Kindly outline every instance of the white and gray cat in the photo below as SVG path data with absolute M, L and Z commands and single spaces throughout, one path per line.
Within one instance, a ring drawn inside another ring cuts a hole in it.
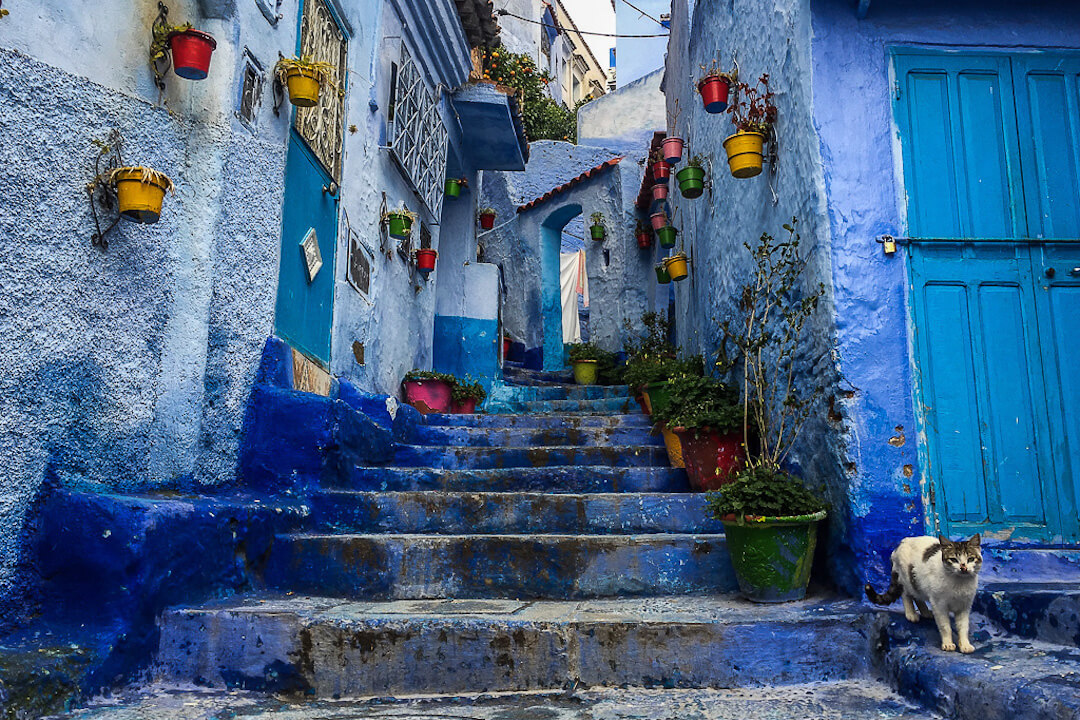
M 865 587 L 867 597 L 876 604 L 887 605 L 902 596 L 906 618 L 913 623 L 932 615 L 941 636 L 941 650 L 954 652 L 958 646 L 961 653 L 971 653 L 975 649 L 969 639 L 969 614 L 976 593 L 979 571 L 982 563 L 980 534 L 976 534 L 968 540 L 952 541 L 942 536 L 935 538 L 927 536 L 905 538 L 891 555 L 892 569 L 890 586 L 884 594 L 877 593 L 868 583 Z M 955 614 L 957 641 L 954 645 L 949 613 Z

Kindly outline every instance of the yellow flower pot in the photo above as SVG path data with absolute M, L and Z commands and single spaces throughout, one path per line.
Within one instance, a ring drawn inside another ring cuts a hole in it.
M 573 363 L 573 375 L 576 383 L 580 385 L 593 385 L 597 383 L 598 369 L 597 360 L 581 360 Z
M 681 442 L 677 435 L 666 427 L 666 425 L 661 425 L 661 431 L 667 451 L 670 463 L 672 467 L 681 468 L 686 467 L 683 459 Z
M 688 274 L 688 260 L 685 254 L 681 252 L 663 259 L 664 265 L 668 272 L 672 281 L 680 281 L 685 279 Z
M 127 167 L 118 169 L 113 177 L 116 184 L 118 205 L 121 216 L 134 222 L 149 224 L 156 223 L 159 219 L 165 194 L 171 187 L 171 182 L 164 174 L 142 167 Z
M 306 68 L 298 68 L 291 68 L 287 71 L 286 78 L 290 100 L 293 105 L 306 108 L 315 106 L 319 103 L 320 85 L 317 72 Z
M 733 176 L 740 179 L 753 177 L 761 173 L 763 161 L 763 147 L 765 136 L 758 132 L 745 132 L 741 131 L 729 137 L 722 143 L 728 155 L 729 168 Z

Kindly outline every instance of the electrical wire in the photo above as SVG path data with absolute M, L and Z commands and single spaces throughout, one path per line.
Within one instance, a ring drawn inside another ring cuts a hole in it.
M 636 6 L 629 2 L 629 0 L 620 0 L 625 4 L 634 10 L 638 12 L 643 16 L 664 27 L 663 23 L 658 19 L 650 15 Z
M 551 28 L 557 32 L 561 31 L 581 35 L 588 35 L 605 37 L 624 38 L 646 38 L 669 37 L 668 33 L 652 34 L 623 34 L 582 31 L 575 29 L 568 29 L 542 22 L 529 19 L 509 12 L 504 9 L 496 10 L 496 14 L 500 16 L 508 16 L 526 22 L 540 25 L 546 28 Z

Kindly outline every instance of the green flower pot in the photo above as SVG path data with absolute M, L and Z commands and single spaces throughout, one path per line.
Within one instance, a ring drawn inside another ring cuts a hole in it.
M 680 191 L 685 198 L 692 199 L 700 197 L 703 193 L 705 172 L 703 168 L 688 166 L 677 172 L 676 178 L 679 183 Z
M 723 521 L 728 548 L 742 594 L 751 601 L 766 603 L 788 602 L 804 598 L 812 566 L 817 536 L 817 524 L 827 516 L 824 510 L 811 515 L 775 517 L 748 517 L 741 523 L 732 516 L 726 516 Z
M 605 236 L 605 230 L 604 226 L 599 224 L 595 224 L 590 226 L 591 238 L 595 241 L 602 241 Z
M 412 218 L 407 215 L 396 213 L 390 213 L 388 216 L 388 231 L 390 236 L 397 239 L 406 239 L 410 233 L 412 222 Z
M 677 229 L 673 226 L 669 225 L 657 230 L 656 233 L 661 247 L 666 248 L 670 248 L 675 246 L 676 242 Z
M 446 179 L 444 189 L 446 197 L 455 198 L 460 197 L 461 188 L 459 179 Z
M 598 365 L 596 360 L 582 360 L 573 363 L 573 375 L 576 383 L 580 385 L 595 385 L 597 381 L 598 371 Z
M 655 267 L 657 279 L 658 284 L 667 284 L 671 282 L 671 278 L 666 268 L 662 264 Z
M 667 380 L 658 382 L 651 382 L 647 384 L 645 391 L 648 395 L 649 399 L 649 404 L 653 414 L 666 408 L 670 401 L 670 397 Z

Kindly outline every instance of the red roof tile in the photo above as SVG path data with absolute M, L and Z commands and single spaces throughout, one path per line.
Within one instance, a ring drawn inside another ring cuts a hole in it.
M 607 168 L 616 166 L 623 157 L 622 155 L 611 159 L 589 170 L 561 185 L 549 191 L 543 195 L 517 208 L 517 212 L 520 213 L 531 209 L 549 200 L 555 196 L 570 189 L 575 186 L 599 174 Z

